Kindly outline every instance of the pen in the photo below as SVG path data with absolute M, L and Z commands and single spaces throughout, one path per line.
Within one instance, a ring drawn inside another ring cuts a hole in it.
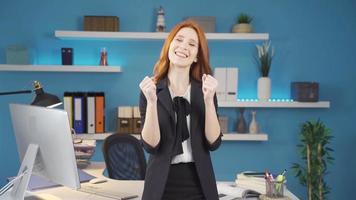
M 284 176 L 284 175 L 287 171 L 285 168 L 281 175 Z
M 121 198 L 121 200 L 126 200 L 133 199 L 139 197 L 138 195 L 133 195 L 129 196 Z
M 274 178 L 272 173 L 269 173 L 269 179 L 270 181 L 274 181 Z

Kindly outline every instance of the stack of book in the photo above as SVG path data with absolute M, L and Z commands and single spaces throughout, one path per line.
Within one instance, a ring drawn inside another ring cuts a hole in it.
M 77 164 L 78 168 L 83 168 L 87 167 L 90 163 L 90 160 L 93 155 L 95 151 L 96 144 L 96 140 L 88 140 L 76 139 L 78 140 L 74 140 L 74 147 Z
M 261 194 L 265 194 L 266 192 L 266 188 L 264 176 L 264 173 L 247 172 L 244 172 L 237 174 L 237 178 L 235 181 L 237 187 L 239 187 L 247 189 L 252 189 L 257 192 Z

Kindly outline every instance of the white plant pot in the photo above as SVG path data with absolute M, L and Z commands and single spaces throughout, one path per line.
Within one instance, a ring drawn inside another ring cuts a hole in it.
M 257 88 L 258 92 L 258 97 L 259 101 L 268 101 L 270 99 L 271 95 L 271 79 L 268 77 L 262 77 L 258 79 L 258 84 Z

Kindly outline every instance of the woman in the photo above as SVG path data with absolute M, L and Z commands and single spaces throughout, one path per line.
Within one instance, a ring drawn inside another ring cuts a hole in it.
M 221 142 L 221 135 L 217 115 L 217 101 L 215 93 L 218 84 L 216 79 L 211 76 L 211 69 L 209 63 L 209 55 L 207 43 L 204 33 L 200 27 L 193 21 L 184 21 L 174 27 L 164 43 L 159 59 L 154 69 L 154 74 L 153 78 L 145 77 L 140 84 L 141 93 L 140 98 L 140 110 L 142 122 L 142 142 L 145 149 L 150 155 L 146 172 L 143 200 L 168 200 L 175 199 L 180 200 L 199 199 L 218 200 L 217 188 L 209 151 L 217 149 Z

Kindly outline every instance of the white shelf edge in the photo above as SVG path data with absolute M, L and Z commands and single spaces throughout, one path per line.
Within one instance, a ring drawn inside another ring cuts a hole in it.
M 206 33 L 206 36 L 208 40 L 268 40 L 269 38 L 269 34 L 267 33 Z
M 223 134 L 222 140 L 227 141 L 268 141 L 268 135 L 264 133 L 259 133 L 255 134 L 247 133 L 243 134 L 235 133 L 227 133 Z
M 27 65 L 5 64 L 0 64 L 0 71 L 7 71 L 36 72 L 94 72 L 113 73 L 117 73 L 122 72 L 122 70 L 120 66 L 102 66 L 72 65 L 71 66 L 67 65 Z
M 267 141 L 268 139 L 268 135 L 263 133 L 253 134 L 246 134 L 228 133 L 224 133 L 222 139 L 224 141 Z M 73 138 L 78 139 L 97 140 L 104 140 L 109 136 L 115 133 L 113 132 L 106 132 L 106 133 L 86 134 L 87 133 L 73 135 Z M 138 134 L 130 134 L 132 135 L 138 139 L 140 139 L 140 135 Z
M 154 32 L 108 32 L 86 31 L 75 31 L 55 30 L 55 37 L 62 39 L 84 39 L 88 40 L 90 39 L 97 40 L 101 39 L 114 40 L 123 40 L 127 39 L 136 40 L 164 40 L 168 35 L 168 33 Z M 269 33 L 206 33 L 206 38 L 209 40 L 269 40 Z
M 271 108 L 330 108 L 330 101 L 309 102 L 255 102 L 251 101 L 249 102 L 243 101 L 245 102 L 238 101 L 232 102 L 228 102 L 220 101 L 222 102 L 218 102 L 219 107 L 223 108 L 240 107 L 266 108 L 270 107 Z
M 115 133 L 113 132 L 108 132 L 104 133 L 102 133 L 88 134 L 86 133 L 73 135 L 72 134 L 73 138 L 78 139 L 95 140 L 104 140 L 111 135 Z M 140 135 L 138 134 L 130 134 L 133 136 L 137 138 L 138 139 L 140 139 Z

